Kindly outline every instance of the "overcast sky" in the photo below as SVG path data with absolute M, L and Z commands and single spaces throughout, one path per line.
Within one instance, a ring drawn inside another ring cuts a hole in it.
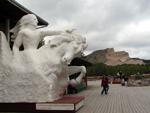
M 108 48 L 113 48 L 117 51 L 127 51 L 131 57 L 135 57 L 147 59 L 150 59 L 150 0 L 17 0 L 18 2 L 44 19 L 50 24 L 49 27 L 51 29 L 63 30 L 67 29 L 76 28 L 78 32 L 86 36 L 88 47 L 85 53 L 89 53 L 96 50 Z

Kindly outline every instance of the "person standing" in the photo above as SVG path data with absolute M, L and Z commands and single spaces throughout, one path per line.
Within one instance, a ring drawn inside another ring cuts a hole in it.
M 101 83 L 101 87 L 103 87 L 102 92 L 101 90 L 101 94 L 102 96 L 105 91 L 105 94 L 108 94 L 109 87 L 108 78 L 105 76 L 103 76 Z
M 128 77 L 126 76 L 124 77 L 125 85 L 126 87 L 128 84 Z

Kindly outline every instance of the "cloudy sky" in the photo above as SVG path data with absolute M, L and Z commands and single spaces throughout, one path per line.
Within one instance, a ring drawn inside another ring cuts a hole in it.
M 49 24 L 49 28 L 53 30 L 55 29 L 60 30 L 67 29 L 76 28 L 78 32 L 82 34 L 87 37 L 88 49 L 87 47 L 86 53 L 92 52 L 96 50 L 108 48 L 113 48 L 117 51 L 125 51 L 129 52 L 130 57 L 135 57 L 147 59 L 150 59 L 150 0 L 16 0 L 21 4 L 41 17 L 46 20 Z

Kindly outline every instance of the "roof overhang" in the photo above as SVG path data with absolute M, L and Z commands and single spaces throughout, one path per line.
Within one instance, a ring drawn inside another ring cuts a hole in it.
M 27 9 L 23 6 L 14 0 L 0 0 L 0 16 L 1 14 L 0 18 L 0 22 L 2 22 L 7 19 L 10 19 L 10 27 L 13 27 L 20 18 L 24 15 L 31 13 L 36 15 L 38 19 L 39 23 L 39 25 L 43 26 L 47 26 L 48 24 L 48 22 L 47 22 L 43 19 L 34 13 Z

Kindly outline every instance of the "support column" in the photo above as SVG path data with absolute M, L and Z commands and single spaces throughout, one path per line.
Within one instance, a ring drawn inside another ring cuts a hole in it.
M 9 34 L 10 28 L 10 19 L 8 17 L 5 21 L 5 34 L 7 38 L 8 42 L 10 42 L 10 32 Z

